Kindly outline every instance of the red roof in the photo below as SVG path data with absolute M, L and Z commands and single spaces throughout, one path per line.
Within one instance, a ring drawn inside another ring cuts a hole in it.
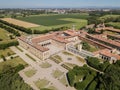
M 111 58 L 112 57 L 114 57 L 118 60 L 120 60 L 120 56 L 116 54 L 111 53 L 111 50 L 105 49 L 101 49 L 103 50 L 100 50 L 96 52 L 94 52 L 95 56 L 96 54 L 100 54 Z
M 27 42 L 26 39 L 28 38 L 24 37 L 20 37 L 17 39 L 19 39 L 26 43 L 39 50 L 43 52 L 46 51 L 50 50 L 49 49 L 41 46 L 42 45 L 38 45 L 35 43 L 32 44 Z
M 106 42 L 110 44 L 115 46 L 120 47 L 120 43 L 110 39 L 104 38 L 103 39 L 102 35 L 88 35 L 96 39 L 100 40 L 104 42 Z

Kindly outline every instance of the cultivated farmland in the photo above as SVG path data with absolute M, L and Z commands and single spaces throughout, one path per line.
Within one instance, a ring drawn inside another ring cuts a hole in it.
M 71 14 L 61 15 L 57 15 L 51 14 L 53 15 L 49 15 L 43 14 L 45 15 L 37 15 L 25 17 L 18 17 L 17 19 L 32 23 L 40 25 L 39 27 L 35 27 L 31 29 L 44 30 L 48 29 L 47 30 L 54 28 L 58 28 L 63 26 L 67 26 L 71 28 L 73 24 L 74 25 L 75 25 L 77 29 L 78 29 L 86 25 L 87 23 L 86 17 L 87 18 L 90 16 L 86 14 Z
M 20 26 L 27 28 L 36 27 L 40 26 L 39 25 L 27 22 L 19 20 L 18 20 L 11 18 L 3 18 L 5 19 L 1 19 L 8 22 L 9 23 L 10 23 Z

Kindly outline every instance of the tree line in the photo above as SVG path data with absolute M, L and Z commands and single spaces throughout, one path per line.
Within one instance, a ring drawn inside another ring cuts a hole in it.
M 22 27 L 22 26 L 15 25 L 2 20 L 0 20 L 0 23 L 2 23 L 16 29 L 26 33 L 29 34 L 42 34 L 47 33 L 51 31 L 56 31 L 65 30 L 69 28 L 69 27 L 64 26 L 62 27 L 57 28 L 53 28 L 49 30 L 40 30 L 42 31 L 38 30 L 34 30 Z M 5 27 L 5 26 L 4 25 L 4 27 Z M 11 31 L 11 30 L 10 29 L 10 31 Z
M 11 33 L 12 33 L 16 36 L 20 36 L 20 33 L 16 30 L 12 28 L 1 23 L 0 22 L 0 27 L 6 30 Z
M 0 49 L 5 49 L 11 46 L 15 46 L 19 45 L 19 42 L 15 40 L 14 41 L 4 42 L 0 43 Z

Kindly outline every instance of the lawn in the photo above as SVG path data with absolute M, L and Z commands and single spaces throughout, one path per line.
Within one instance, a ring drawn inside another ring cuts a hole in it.
M 53 90 L 57 90 L 57 88 L 53 86 L 49 86 L 48 89 Z
M 3 62 L 0 63 L 0 72 L 3 70 L 5 65 L 10 65 L 14 67 L 20 64 L 24 65 L 25 67 L 27 64 L 27 63 L 23 61 L 20 57 L 15 57 L 17 58 L 14 58 L 10 60 Z
M 10 36 L 9 38 L 10 33 L 5 30 L 0 28 L 0 39 L 4 40 L 2 41 L 6 41 L 10 40 Z
M 61 53 L 63 53 L 63 54 L 72 56 L 74 55 L 68 52 L 65 51 Z
M 73 68 L 77 65 L 74 64 L 65 62 L 64 64 L 72 69 Z
M 62 58 L 58 55 L 54 55 L 56 56 L 52 56 L 51 59 L 52 60 L 56 63 L 58 64 L 62 62 Z
M 39 79 L 39 80 L 35 82 L 35 84 L 39 89 L 43 88 L 47 88 L 46 87 L 49 83 L 49 81 L 45 79 Z
M 64 74 L 61 79 L 60 80 L 60 81 L 63 85 L 68 86 L 68 82 Z
M 72 14 L 58 15 L 52 14 L 54 15 L 37 15 L 25 17 L 18 17 L 17 19 L 25 21 L 36 24 L 40 25 L 40 27 L 31 28 L 33 29 L 42 30 L 56 28 L 64 26 L 72 27 L 73 24 L 77 26 L 76 27 L 77 29 L 82 27 L 86 25 L 87 25 L 87 20 L 86 19 L 90 16 L 86 14 Z
M 90 44 L 90 52 L 95 52 L 99 50 L 100 49 Z
M 35 69 L 31 69 L 29 70 L 24 72 L 27 77 L 31 77 L 36 74 L 36 70 Z
M 77 60 L 83 63 L 87 62 L 83 59 L 77 56 L 76 55 Z
M 54 78 L 58 78 L 63 75 L 63 71 L 62 73 L 59 69 L 55 69 L 57 70 L 54 70 L 52 74 Z
M 47 62 L 45 62 L 39 65 L 43 68 L 48 68 L 52 66 L 52 65 Z
M 8 48 L 9 49 L 1 50 L 0 51 L 0 59 L 2 54 L 3 55 L 6 57 L 10 55 L 16 54 L 12 51 L 12 50 Z
M 53 57 L 62 61 L 62 58 L 58 55 L 56 55 Z
M 0 43 L 5 43 L 3 42 L 7 43 L 5 42 L 11 42 L 15 40 L 16 39 L 10 39 L 10 35 L 12 35 L 12 34 L 1 28 L 0 29 Z

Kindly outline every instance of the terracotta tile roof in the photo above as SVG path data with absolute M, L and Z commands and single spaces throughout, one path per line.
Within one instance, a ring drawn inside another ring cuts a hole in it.
M 73 36 L 77 35 L 77 32 L 72 30 L 66 30 L 68 31 L 64 31 L 64 33 L 69 34 L 67 35 Z
M 103 29 L 104 30 L 106 30 L 116 32 L 120 33 L 120 29 L 116 29 L 112 27 L 106 27 L 102 28 L 96 28 L 96 31 L 99 31 Z
M 58 37 L 54 37 L 53 40 L 63 43 L 67 43 L 66 44 L 70 42 L 64 39 L 65 38 Z
M 111 52 L 111 50 L 107 49 L 101 49 L 103 50 L 99 50 L 95 52 L 94 53 L 93 51 L 94 55 L 101 53 L 99 52 Z
M 42 45 L 38 45 L 35 43 L 32 44 L 27 42 L 26 39 L 28 38 L 24 37 L 20 37 L 17 39 L 19 39 L 33 47 L 43 52 L 46 51 L 50 50 L 49 49 L 41 46 Z
M 115 46 L 120 47 L 120 43 L 113 40 L 107 39 L 102 37 L 102 35 L 89 35 L 89 36 L 102 41 L 105 42 L 109 43 L 110 44 Z
M 116 35 L 108 34 L 105 35 L 110 36 L 120 39 L 120 36 Z
M 44 41 L 51 39 L 56 35 L 54 34 L 45 34 L 47 35 L 42 35 L 41 37 L 41 35 L 37 37 L 32 39 L 32 42 L 35 43 L 41 42 Z
M 118 60 L 120 60 L 120 56 L 109 52 L 103 51 L 105 52 L 101 52 L 99 53 L 108 57 L 114 57 Z
M 96 52 L 94 52 L 94 55 L 100 54 L 111 58 L 112 57 L 114 57 L 118 60 L 120 60 L 120 56 L 116 54 L 111 53 L 111 50 L 107 49 L 104 49 L 100 50 Z
M 111 50 L 113 50 L 113 48 L 104 44 L 101 43 L 97 41 L 95 41 L 91 39 L 84 37 L 80 35 L 79 36 L 79 37 L 84 39 L 88 41 L 99 45 Z M 88 33 L 87 35 L 89 35 Z

